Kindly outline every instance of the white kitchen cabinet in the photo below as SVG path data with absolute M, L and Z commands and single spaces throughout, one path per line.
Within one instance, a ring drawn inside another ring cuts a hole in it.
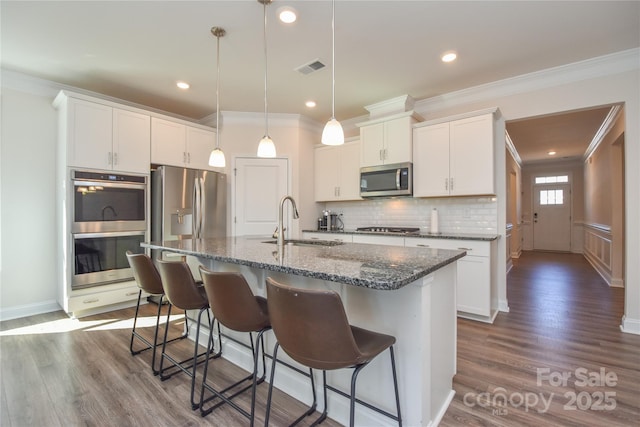
M 336 241 L 348 243 L 352 243 L 352 235 L 348 234 L 340 233 L 313 232 L 312 232 L 305 231 L 303 234 L 303 239 L 321 240 Z
M 66 140 L 67 165 L 75 167 L 130 172 L 148 173 L 150 162 L 150 116 L 140 112 L 117 108 L 96 102 L 61 95 L 58 108 L 62 111 L 61 116 L 66 123 L 59 123 L 64 127 L 62 131 Z
M 352 141 L 339 146 L 324 146 L 316 148 L 314 154 L 314 189 L 315 201 L 319 202 L 324 201 L 356 200 L 360 199 L 359 175 L 360 151 L 360 145 L 359 141 Z
M 486 241 L 448 239 L 438 239 L 407 237 L 405 241 L 405 246 L 459 250 L 465 250 L 468 254 L 457 261 L 457 279 L 456 302 L 459 316 L 487 322 L 492 322 L 494 316 L 497 311 L 496 301 L 497 297 L 495 270 L 494 266 L 496 262 L 495 254 L 497 245 L 495 240 Z
M 359 124 L 360 128 L 361 149 L 360 166 L 363 167 L 408 162 L 412 162 L 412 126 L 418 121 L 413 112 L 408 112 L 385 119 L 380 119 Z
M 414 197 L 429 197 L 483 195 L 495 194 L 494 149 L 494 112 L 454 120 L 429 124 L 430 123 L 416 125 L 413 129 Z
M 353 236 L 353 243 L 374 244 L 380 245 L 397 246 L 405 246 L 404 237 L 400 236 L 377 235 L 357 234 Z
M 211 150 L 215 147 L 216 136 L 215 131 L 160 118 L 155 117 L 151 118 L 151 163 L 184 167 L 196 169 L 210 169 L 208 161 Z

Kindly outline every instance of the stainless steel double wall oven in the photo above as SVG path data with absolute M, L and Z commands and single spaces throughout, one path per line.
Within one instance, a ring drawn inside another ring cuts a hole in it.
M 148 225 L 147 215 L 148 187 L 148 178 L 144 176 L 109 173 L 81 170 L 71 170 L 72 197 L 70 199 L 71 205 L 69 211 L 72 217 L 70 223 L 72 255 L 73 259 L 72 288 L 77 289 L 129 280 L 134 278 L 126 257 L 127 250 L 137 253 L 143 252 L 140 243 L 146 240 Z

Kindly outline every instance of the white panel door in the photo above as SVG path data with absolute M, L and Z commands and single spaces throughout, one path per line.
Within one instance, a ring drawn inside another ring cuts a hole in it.
M 278 225 L 278 214 L 279 202 L 282 197 L 288 194 L 288 160 L 281 158 L 268 159 L 252 158 L 236 158 L 234 167 L 235 173 L 233 196 L 234 200 L 233 225 L 233 236 L 271 236 Z M 286 221 L 285 226 L 290 229 L 291 216 L 289 203 L 287 203 L 285 214 Z
M 534 185 L 533 189 L 534 199 L 533 229 L 534 239 L 534 250 L 570 251 L 571 233 L 570 184 L 546 184 L 544 185 Z

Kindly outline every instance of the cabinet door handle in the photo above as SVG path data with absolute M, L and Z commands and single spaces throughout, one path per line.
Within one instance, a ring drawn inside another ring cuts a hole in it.
M 340 196 L 340 187 L 336 187 L 337 195 L 338 196 Z
M 430 247 L 430 245 L 422 244 L 418 244 L 415 246 L 420 247 Z
M 454 189 L 454 179 L 452 176 L 450 179 L 450 188 L 452 192 Z
M 190 152 L 188 152 L 187 155 L 187 159 L 188 161 L 186 162 L 190 164 L 191 162 Z
M 449 179 L 447 178 L 445 178 L 445 190 L 448 191 L 449 189 L 448 183 Z
M 471 248 L 459 247 L 458 250 L 470 251 L 474 250 Z
M 183 152 L 183 163 L 187 163 L 187 153 L 185 152 Z
M 118 153 L 113 153 L 113 164 L 114 166 L 118 164 Z
M 139 292 L 137 291 L 132 291 L 134 292 L 129 292 L 124 295 L 126 296 L 131 296 L 138 295 Z
M 112 165 L 112 152 L 108 152 L 108 165 Z
M 386 160 L 388 157 L 388 150 L 385 148 L 383 151 L 384 159 Z
M 83 301 L 84 304 L 95 303 L 95 302 L 99 302 L 99 298 L 91 298 L 93 299 L 88 299 Z
M 379 160 L 383 160 L 383 151 L 381 148 L 379 151 Z

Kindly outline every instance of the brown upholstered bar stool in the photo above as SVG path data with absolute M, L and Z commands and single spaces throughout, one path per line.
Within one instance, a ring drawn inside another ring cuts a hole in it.
M 195 400 L 195 387 L 197 368 L 198 364 L 208 361 L 206 350 L 198 354 L 199 344 L 199 338 L 202 315 L 206 311 L 211 326 L 211 318 L 209 312 L 209 303 L 203 287 L 198 286 L 187 263 L 183 261 L 176 262 L 158 261 L 158 268 L 167 298 L 173 306 L 185 310 L 199 310 L 198 314 L 193 356 L 180 362 L 166 351 L 166 341 L 163 345 L 160 366 L 160 378 L 164 381 L 177 372 L 181 371 L 192 377 L 190 399 L 192 409 L 197 409 L 199 405 Z M 165 360 L 171 362 L 172 366 L 164 369 L 163 365 Z M 174 367 L 179 369 L 168 374 L 164 372 Z M 213 358 L 220 357 L 220 351 L 211 356 Z M 166 320 L 168 321 L 170 315 L 170 310 Z M 165 340 L 167 335 L 167 329 L 165 329 Z
M 264 381 L 266 374 L 266 363 L 265 359 L 263 333 L 271 329 L 266 299 L 260 296 L 254 296 L 244 276 L 240 273 L 226 272 L 214 272 L 200 266 L 200 270 L 204 286 L 215 320 L 230 330 L 249 333 L 253 359 L 253 372 L 247 376 L 219 391 L 207 384 L 208 363 L 204 369 L 200 405 L 201 416 L 205 416 L 224 403 L 228 404 L 248 418 L 252 427 L 254 423 L 256 386 Z M 231 400 L 248 389 L 252 389 L 251 406 L 250 412 L 245 411 Z M 204 404 L 217 398 L 222 400 L 205 410 Z M 210 336 L 207 355 L 213 350 L 213 335 Z M 247 381 L 251 381 L 249 385 L 231 394 L 233 390 Z M 262 375 L 258 377 L 258 366 L 261 353 L 262 355 Z M 205 390 L 210 391 L 213 395 L 205 399 Z M 257 333 L 254 346 L 253 333 Z
M 134 278 L 139 288 L 139 292 L 137 302 L 130 342 L 130 351 L 133 356 L 147 350 L 152 349 L 152 369 L 154 376 L 160 372 L 156 369 L 156 350 L 162 343 L 158 341 L 158 335 L 162 304 L 165 294 L 160 276 L 155 266 L 150 258 L 145 254 L 135 254 L 128 250 L 126 254 L 128 261 L 133 271 Z M 142 294 L 143 291 L 153 296 L 159 297 L 153 343 L 136 331 L 138 316 Z M 134 339 L 136 338 L 146 345 L 144 347 L 134 351 Z M 169 340 L 169 342 L 187 337 L 186 333 L 178 337 Z M 169 326 L 167 322 L 166 329 Z
M 324 412 L 312 425 L 322 422 L 327 417 L 327 389 L 350 398 L 350 426 L 354 426 L 354 411 L 356 402 L 363 405 L 396 421 L 402 426 L 393 346 L 395 337 L 363 329 L 349 324 L 340 296 L 335 291 L 300 289 L 281 284 L 271 278 L 267 278 L 267 299 L 272 327 L 278 342 L 274 348 L 273 360 L 276 360 L 278 348 L 282 347 L 287 354 L 297 362 L 312 369 L 319 369 L 323 371 Z M 390 352 L 396 404 L 396 415 L 382 410 L 355 397 L 357 375 L 372 360 L 387 348 Z M 354 368 L 351 380 L 350 395 L 326 383 L 326 371 L 342 368 Z M 272 367 L 265 420 L 265 426 L 269 424 L 272 390 L 276 363 L 272 363 Z

